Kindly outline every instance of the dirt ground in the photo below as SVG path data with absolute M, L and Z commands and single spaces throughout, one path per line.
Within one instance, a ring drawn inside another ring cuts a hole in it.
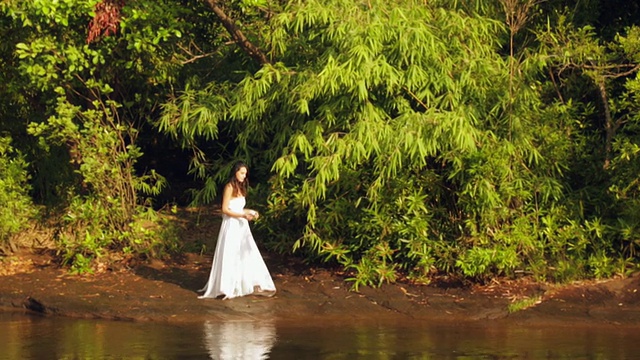
M 482 286 L 444 278 L 435 279 L 428 286 L 405 283 L 385 284 L 379 288 L 360 287 L 359 291 L 351 291 L 351 285 L 339 271 L 310 267 L 294 258 L 262 252 L 277 287 L 276 295 L 270 298 L 251 296 L 229 300 L 198 299 L 196 291 L 206 283 L 210 269 L 212 255 L 190 253 L 168 260 L 121 264 L 116 267 L 104 267 L 89 275 L 71 275 L 67 269 L 59 267 L 50 252 L 41 248 L 52 238 L 47 231 L 35 230 L 21 242 L 41 246 L 39 251 L 23 250 L 8 256 L 0 256 L 0 311 L 27 311 L 53 316 L 139 321 L 184 322 L 209 320 L 213 318 L 256 317 L 264 316 L 283 321 L 381 321 L 390 320 L 463 322 L 468 321 L 497 321 L 528 324 L 591 324 L 640 327 L 640 273 L 624 278 L 559 285 L 538 283 L 526 278 L 496 281 Z M 174 220 L 181 229 L 180 239 L 186 243 L 200 244 L 212 251 L 219 226 L 219 216 L 215 216 L 215 209 L 181 210 Z
M 325 269 L 308 268 L 295 260 L 264 254 L 278 290 L 274 297 L 249 296 L 230 300 L 198 299 L 196 291 L 206 282 L 212 258 L 208 255 L 188 254 L 178 259 L 155 261 L 117 270 L 107 270 L 91 275 L 72 275 L 55 264 L 50 255 L 23 252 L 0 259 L 0 311 L 28 311 L 54 316 L 139 321 L 183 322 L 204 320 L 214 318 L 257 317 L 267 316 L 281 320 L 306 321 L 364 320 L 371 319 L 380 320 L 475 321 L 500 321 L 531 324 L 559 324 L 593 323 L 640 327 L 640 275 L 597 282 L 585 282 L 561 286 L 536 283 L 527 279 L 496 282 L 484 286 L 472 285 L 441 279 L 429 285 L 417 285 L 404 283 L 386 284 L 379 288 L 361 287 L 358 292 L 352 291 L 342 274 Z

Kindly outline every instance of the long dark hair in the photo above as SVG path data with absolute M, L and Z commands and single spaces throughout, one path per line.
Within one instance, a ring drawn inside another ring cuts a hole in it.
M 247 191 L 249 184 L 248 171 L 248 167 L 243 161 L 239 161 L 234 164 L 232 169 L 228 184 L 230 184 L 232 188 L 232 197 L 245 196 L 247 195 Z M 244 182 L 239 182 L 236 177 L 236 173 L 243 167 L 247 169 L 247 175 Z

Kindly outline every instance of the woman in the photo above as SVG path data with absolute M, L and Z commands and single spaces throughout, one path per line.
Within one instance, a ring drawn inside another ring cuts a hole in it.
M 273 281 L 257 247 L 249 226 L 249 221 L 257 219 L 259 215 L 256 211 L 244 208 L 246 201 L 248 182 L 247 176 L 248 168 L 246 164 L 239 162 L 233 166 L 231 178 L 224 187 L 222 205 L 223 218 L 214 255 L 209 280 L 202 290 L 204 294 L 198 298 L 216 298 L 220 296 L 227 299 L 253 294 L 270 296 L 274 295 L 276 290 Z

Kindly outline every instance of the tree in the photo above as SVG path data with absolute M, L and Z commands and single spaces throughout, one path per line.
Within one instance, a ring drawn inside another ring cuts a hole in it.
M 138 142 L 138 137 L 170 83 L 179 73 L 180 65 L 167 44 L 175 44 L 191 23 L 180 21 L 192 13 L 173 2 L 138 2 L 124 9 L 122 1 L 86 1 L 67 0 L 27 2 L 9 1 L 1 3 L 6 27 L 19 30 L 20 37 L 12 37 L 11 69 L 16 78 L 9 79 L 9 98 L 20 98 L 19 92 L 25 94 L 19 114 L 23 127 L 20 131 L 34 138 L 23 145 L 37 179 L 44 178 L 44 188 L 35 189 L 47 193 L 40 201 L 54 199 L 55 203 L 47 205 L 62 207 L 63 211 L 56 213 L 59 229 L 58 241 L 62 258 L 78 271 L 87 271 L 93 266 L 92 261 L 110 252 L 154 255 L 174 246 L 168 237 L 163 238 L 163 228 L 143 225 L 159 222 L 149 201 L 162 190 L 165 180 L 153 170 L 143 171 L 135 167 L 142 154 Z M 125 15 L 111 20 L 109 31 L 102 33 L 95 23 L 99 17 L 114 11 L 117 15 L 121 9 Z M 85 30 L 93 19 L 94 23 L 89 38 Z M 30 109 L 29 102 L 39 105 Z M 3 125 L 11 119 L 3 117 Z
M 560 17 L 556 28 L 548 28 L 540 32 L 540 40 L 551 61 L 551 75 L 556 85 L 556 91 L 561 100 L 566 102 L 579 101 L 586 103 L 586 110 L 579 122 L 583 125 L 577 130 L 585 132 L 586 147 L 581 157 L 591 164 L 599 163 L 602 167 L 594 181 L 593 173 L 576 169 L 577 176 L 583 177 L 586 184 L 599 187 L 600 198 L 591 202 L 594 209 L 592 216 L 601 218 L 608 227 L 612 244 L 623 251 L 624 256 L 637 257 L 639 242 L 633 234 L 638 227 L 638 219 L 633 209 L 637 208 L 636 177 L 637 165 L 637 115 L 638 111 L 637 92 L 637 74 L 640 67 L 639 56 L 640 30 L 635 26 L 626 29 L 611 41 L 605 41 L 596 35 L 594 28 L 589 25 L 579 28 L 568 22 L 565 17 Z

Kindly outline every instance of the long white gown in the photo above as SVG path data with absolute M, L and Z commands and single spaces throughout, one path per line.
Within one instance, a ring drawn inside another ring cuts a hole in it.
M 276 288 L 251 232 L 248 219 L 232 217 L 223 214 L 223 218 L 214 254 L 210 275 L 207 283 L 202 290 L 204 294 L 198 298 L 215 298 L 224 295 L 223 300 L 253 294 L 270 296 L 275 294 Z M 242 212 L 246 202 L 245 197 L 238 197 L 230 199 L 229 208 L 235 212 Z

